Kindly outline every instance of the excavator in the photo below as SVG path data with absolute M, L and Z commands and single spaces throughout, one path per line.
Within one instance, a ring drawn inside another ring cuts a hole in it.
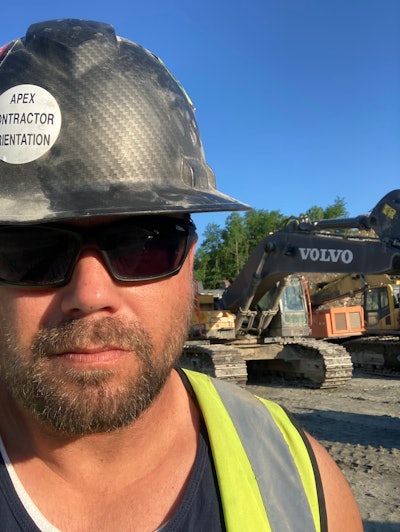
M 330 281 L 317 284 L 314 291 L 310 295 L 310 300 L 314 308 L 318 308 L 314 315 L 312 331 L 312 336 L 321 338 L 334 337 L 341 339 L 341 343 L 350 353 L 354 366 L 378 373 L 385 373 L 389 374 L 400 371 L 400 279 L 396 276 L 391 276 L 384 273 L 376 275 L 361 274 L 353 275 L 344 275 Z M 342 303 L 348 298 L 354 298 L 360 295 L 362 315 L 359 319 L 359 328 L 355 325 L 356 321 L 342 319 L 342 327 L 339 333 L 340 325 L 336 330 L 336 336 L 333 332 L 331 313 L 337 313 L 339 317 L 344 311 L 349 318 L 361 307 L 355 306 L 337 306 L 330 308 L 325 306 L 338 302 Z
M 314 221 L 303 218 L 293 218 L 280 230 L 267 234 L 259 243 L 234 281 L 222 291 L 204 293 L 206 308 L 201 307 L 201 293 L 195 306 L 194 319 L 197 323 L 188 338 L 179 361 L 181 366 L 244 385 L 250 374 L 277 373 L 288 379 L 301 379 L 307 386 L 325 388 L 336 387 L 345 383 L 352 377 L 353 364 L 350 354 L 342 344 L 310 337 L 312 309 L 310 296 L 303 278 L 298 272 L 353 274 L 400 274 L 400 190 L 394 190 L 383 197 L 369 214 L 356 217 Z

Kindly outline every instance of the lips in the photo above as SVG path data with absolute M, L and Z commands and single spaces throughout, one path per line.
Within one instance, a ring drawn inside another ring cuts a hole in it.
M 56 327 L 42 329 L 35 335 L 30 349 L 35 359 L 57 357 L 61 359 L 73 361 L 77 363 L 104 363 L 119 360 L 134 353 L 140 358 L 145 358 L 151 356 L 152 350 L 152 342 L 148 333 L 137 323 L 123 323 L 119 318 L 105 318 L 92 322 L 84 320 L 78 320 L 65 323 Z
M 90 364 L 97 363 L 110 363 L 119 360 L 127 355 L 128 351 L 114 346 L 106 347 L 93 348 L 77 348 L 59 353 L 55 353 L 52 355 L 71 362 L 78 363 Z

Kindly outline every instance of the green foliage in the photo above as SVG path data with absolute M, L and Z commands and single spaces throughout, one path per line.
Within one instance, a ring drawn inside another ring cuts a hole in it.
M 221 282 L 221 270 L 220 266 L 219 250 L 222 244 L 222 234 L 219 224 L 211 223 L 207 225 L 204 234 L 204 238 L 201 245 L 197 250 L 195 255 L 194 266 L 195 276 L 198 281 L 202 281 L 204 285 L 209 288 L 218 286 Z
M 329 205 L 324 209 L 318 206 L 313 206 L 306 211 L 305 215 L 310 218 L 311 221 L 316 221 L 324 219 L 338 218 L 347 217 L 349 216 L 344 198 L 338 196 L 332 205 Z
M 242 269 L 257 244 L 269 233 L 277 230 L 282 227 L 285 221 L 289 216 L 283 215 L 279 210 L 269 211 L 263 209 L 259 210 L 253 209 L 242 215 L 236 212 L 229 214 L 226 219 L 224 229 L 214 223 L 208 224 L 204 233 L 203 241 L 196 251 L 194 266 L 195 278 L 202 282 L 204 286 L 210 289 L 221 288 L 224 280 L 233 281 Z M 332 205 L 325 208 L 313 206 L 300 216 L 307 216 L 313 221 L 329 218 L 347 217 L 348 213 L 343 198 L 337 197 Z
M 324 217 L 325 219 L 336 218 L 348 217 L 350 215 L 349 214 L 346 208 L 346 203 L 343 197 L 336 197 L 335 202 L 331 205 L 326 208 L 324 213 Z
M 307 210 L 305 214 L 305 216 L 309 218 L 312 221 L 316 221 L 324 219 L 324 209 L 321 207 L 315 206 L 313 206 Z
M 204 239 L 196 252 L 194 266 L 195 276 L 197 280 L 202 282 L 206 288 L 220 288 L 225 279 L 232 280 L 236 278 L 246 262 L 251 252 L 264 235 L 279 228 L 282 224 L 285 218 L 279 211 L 254 210 L 246 212 L 244 216 L 236 212 L 227 216 L 224 229 L 217 224 L 208 224 L 204 233 Z

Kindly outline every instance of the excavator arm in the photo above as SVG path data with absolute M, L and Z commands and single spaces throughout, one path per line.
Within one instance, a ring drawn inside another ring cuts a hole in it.
M 310 295 L 312 307 L 328 304 L 347 297 L 353 297 L 358 294 L 363 293 L 370 287 L 385 286 L 391 283 L 391 277 L 387 274 L 362 274 L 347 274 L 324 283 L 317 284 Z

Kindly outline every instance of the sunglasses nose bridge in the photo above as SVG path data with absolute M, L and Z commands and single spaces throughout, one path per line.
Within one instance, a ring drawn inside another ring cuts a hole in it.
M 73 250 L 69 270 L 66 274 L 66 284 L 70 281 L 77 265 L 80 260 L 85 253 L 90 253 L 98 256 L 102 260 L 108 272 L 110 270 L 108 260 L 105 253 L 100 248 L 97 242 L 96 233 L 93 229 L 89 231 L 89 228 L 74 228 L 73 230 L 69 229 L 68 231 L 70 238 L 73 242 Z
M 110 260 L 107 254 L 107 252 L 99 248 L 96 244 L 83 243 L 76 251 L 74 259 L 71 264 L 70 270 L 67 275 L 66 284 L 68 284 L 72 279 L 78 268 L 79 268 L 79 273 L 82 274 L 82 268 L 88 268 L 85 264 L 85 259 L 93 259 L 107 274 L 110 277 L 114 280 L 118 280 L 115 274 Z M 94 262 L 90 260 L 90 270 L 93 271 L 93 266 Z
M 101 245 L 99 242 L 100 231 L 99 228 L 87 228 L 83 227 L 78 229 L 75 229 L 71 232 L 74 236 L 75 242 L 77 246 L 77 255 L 76 260 L 78 260 L 82 253 L 88 250 L 94 250 L 98 252 L 104 257 L 104 253 Z
M 108 232 L 106 228 L 100 226 L 98 227 L 80 227 L 68 228 L 67 232 L 73 244 L 73 254 L 69 263 L 70 265 L 67 273 L 66 271 L 64 284 L 69 283 L 80 260 L 86 256 L 84 255 L 92 255 L 97 258 L 111 277 L 115 280 L 119 280 L 116 275 L 104 241 L 104 232 Z

